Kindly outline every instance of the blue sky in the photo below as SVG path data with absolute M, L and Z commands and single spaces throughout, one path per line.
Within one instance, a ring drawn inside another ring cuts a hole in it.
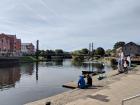
M 0 12 L 0 33 L 15 34 L 17 35 L 17 37 L 22 39 L 22 42 L 32 42 L 35 44 L 36 40 L 40 40 L 40 49 L 63 49 L 69 51 L 88 47 L 89 42 L 93 42 L 95 48 L 100 47 L 100 46 L 106 49 L 108 48 L 112 48 L 115 42 L 120 41 L 127 41 L 125 42 L 133 41 L 140 44 L 140 0 L 1 0 L 0 7 L 1 7 Z

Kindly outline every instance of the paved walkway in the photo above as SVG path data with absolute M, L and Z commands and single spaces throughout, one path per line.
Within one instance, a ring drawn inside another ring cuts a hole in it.
M 127 74 L 121 78 L 121 80 L 116 82 L 109 85 L 108 84 L 108 88 L 104 89 L 92 94 L 92 93 L 84 97 L 74 101 L 67 104 L 65 105 L 121 105 L 122 100 L 125 98 L 139 94 L 140 94 L 140 67 L 138 65 L 137 69 L 139 69 L 139 71 L 135 72 L 137 73 L 131 73 L 131 71 Z M 140 97 L 138 98 L 124 103 L 124 105 L 140 105 Z

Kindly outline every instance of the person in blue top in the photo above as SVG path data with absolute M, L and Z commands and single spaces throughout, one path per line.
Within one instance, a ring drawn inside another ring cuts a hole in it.
M 79 88 L 84 89 L 86 86 L 85 81 L 83 76 L 80 76 L 80 78 L 78 82 L 78 87 L 81 87 Z

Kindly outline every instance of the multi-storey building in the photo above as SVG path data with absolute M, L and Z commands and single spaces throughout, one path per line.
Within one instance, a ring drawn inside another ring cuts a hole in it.
M 21 51 L 23 55 L 34 54 L 35 52 L 35 48 L 33 44 L 31 43 L 22 43 L 21 46 Z
M 7 35 L 3 34 L 0 34 L 0 55 L 3 56 L 8 56 L 10 53 L 10 39 Z
M 20 56 L 21 54 L 21 39 L 16 39 L 16 55 Z
M 17 39 L 16 36 L 17 35 L 10 35 L 2 33 L 1 35 L 0 33 L 0 56 L 19 56 L 23 55 L 34 54 L 35 52 L 35 48 L 33 44 L 31 43 L 22 43 L 21 45 L 21 39 Z
M 16 54 L 16 35 L 8 35 L 9 38 L 10 36 L 10 48 L 11 56 L 15 56 Z
M 1 35 L 0 33 L 0 55 L 3 56 L 20 56 L 21 54 L 21 40 L 16 38 L 16 35 L 10 35 L 2 33 Z

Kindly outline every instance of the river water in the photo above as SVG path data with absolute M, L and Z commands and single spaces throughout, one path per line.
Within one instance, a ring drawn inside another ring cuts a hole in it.
M 70 81 L 74 81 L 78 80 L 80 74 L 81 75 L 82 74 L 82 70 L 91 70 L 91 68 L 89 64 L 77 65 L 73 65 L 71 61 L 72 60 L 64 60 L 62 61 L 54 61 L 35 63 L 27 63 L 15 65 L 12 65 L 8 66 L 8 65 L 0 67 L 0 105 L 22 105 L 26 103 L 51 96 L 68 90 L 70 89 L 63 88 L 62 85 Z M 109 65 L 105 65 L 104 67 L 97 65 L 99 66 L 94 66 L 96 65 L 92 66 L 92 70 L 97 70 L 102 69 L 106 71 L 112 70 L 111 66 Z

